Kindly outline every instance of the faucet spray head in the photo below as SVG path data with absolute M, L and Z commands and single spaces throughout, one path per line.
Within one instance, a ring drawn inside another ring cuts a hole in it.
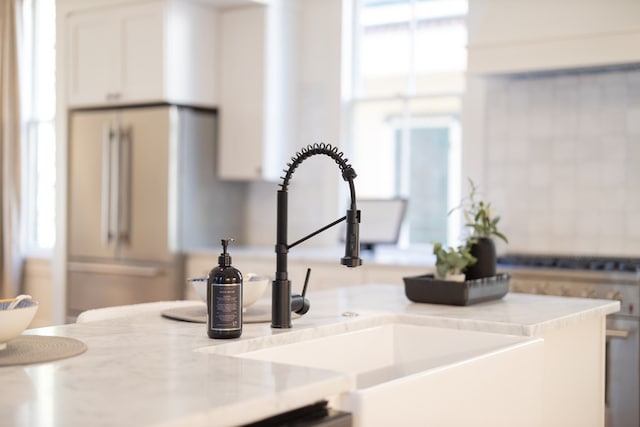
M 356 267 L 362 265 L 362 260 L 359 256 L 359 246 L 360 248 L 359 238 L 360 210 L 347 210 L 346 221 L 345 255 L 341 260 L 341 264 L 348 267 Z

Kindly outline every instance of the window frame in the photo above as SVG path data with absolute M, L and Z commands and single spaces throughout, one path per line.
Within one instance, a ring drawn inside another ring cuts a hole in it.
M 402 102 L 403 115 L 395 120 L 407 123 L 435 120 L 449 120 L 450 132 L 455 137 L 450 140 L 450 152 L 448 158 L 448 207 L 450 213 L 447 220 L 447 234 L 448 244 L 459 241 L 461 232 L 459 225 L 461 220 L 460 213 L 454 209 L 458 204 L 461 197 L 462 137 L 462 125 L 461 121 L 463 89 L 459 92 L 453 91 L 418 93 L 416 89 L 417 73 L 415 61 L 415 49 L 417 34 L 416 4 L 419 0 L 408 0 L 412 9 L 412 16 L 409 24 L 410 38 L 410 64 L 405 92 L 400 94 L 368 96 L 363 94 L 361 83 L 358 79 L 360 75 L 358 54 L 361 50 L 361 38 L 364 31 L 359 23 L 359 17 L 362 13 L 363 0 L 349 0 L 345 6 L 345 36 L 349 41 L 346 45 L 344 57 L 346 61 L 343 70 L 343 108 L 345 120 L 343 134 L 350 152 L 355 152 L 355 112 L 359 105 L 371 102 L 398 101 Z M 446 97 L 459 99 L 459 109 L 448 114 L 436 114 L 425 116 L 411 116 L 411 101 Z M 402 227 L 398 244 L 401 248 L 409 246 L 408 225 L 405 220 Z M 407 191 L 402 190 L 396 197 L 406 197 Z M 411 126 L 400 130 L 406 134 L 411 131 Z M 464 77 L 464 69 L 460 72 Z M 452 118 L 458 116 L 457 121 Z M 401 181 L 400 186 L 404 185 Z
M 52 40 L 55 40 L 55 32 L 56 22 L 55 13 L 51 16 L 41 2 L 46 1 L 50 2 L 49 7 L 55 8 L 55 0 L 22 0 L 22 23 L 23 33 L 21 61 L 21 67 L 24 71 L 21 83 L 22 102 L 22 135 L 20 144 L 21 164 L 21 233 L 20 244 L 23 255 L 32 257 L 45 258 L 53 258 L 56 236 L 55 180 L 54 185 L 53 204 L 46 211 L 50 212 L 49 223 L 49 231 L 53 236 L 50 245 L 44 246 L 39 238 L 39 210 L 44 211 L 39 202 L 39 192 L 45 190 L 39 187 L 41 161 L 52 161 L 50 176 L 56 177 L 56 151 L 55 54 L 55 41 L 52 52 L 45 52 L 39 42 L 42 38 L 40 20 L 44 17 L 51 22 L 49 30 L 53 31 Z M 43 116 L 41 111 L 42 93 L 40 85 L 42 77 L 39 73 L 43 68 L 52 72 L 51 81 L 53 85 L 45 91 L 53 98 L 47 99 L 51 107 L 49 117 Z M 43 159 L 40 145 L 46 141 L 40 139 L 42 125 L 50 127 L 52 140 L 47 142 L 53 145 L 54 154 Z M 47 66 L 42 67 L 42 61 L 46 61 L 45 54 L 50 62 Z

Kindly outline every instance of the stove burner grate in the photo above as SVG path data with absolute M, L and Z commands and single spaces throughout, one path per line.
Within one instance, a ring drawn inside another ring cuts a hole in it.
M 575 270 L 584 270 L 614 272 L 640 272 L 640 258 L 585 256 L 560 256 L 540 255 L 518 254 L 509 254 L 498 257 L 498 264 L 503 266 L 526 267 L 553 268 Z

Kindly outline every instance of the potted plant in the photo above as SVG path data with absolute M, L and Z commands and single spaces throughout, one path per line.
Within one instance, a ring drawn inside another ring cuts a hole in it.
M 509 274 L 496 274 L 496 257 L 495 246 L 492 239 L 496 237 L 508 242 L 506 236 L 498 230 L 499 216 L 492 216 L 490 203 L 479 199 L 476 185 L 469 179 L 471 189 L 469 194 L 456 209 L 462 209 L 465 217 L 465 227 L 469 232 L 462 244 L 456 247 L 445 247 L 440 243 L 434 243 L 433 253 L 436 257 L 436 279 L 433 274 L 404 277 L 406 297 L 412 302 L 454 305 L 467 305 L 501 298 L 509 292 Z
M 465 269 L 477 262 L 476 258 L 470 252 L 470 244 L 458 246 L 457 248 L 449 247 L 445 249 L 441 243 L 435 243 L 433 249 L 433 253 L 436 257 L 436 269 L 438 277 L 450 281 L 465 281 Z
M 477 187 L 473 181 L 469 178 L 470 190 L 468 198 L 461 203 L 460 208 L 462 208 L 466 223 L 465 224 L 471 231 L 468 241 L 470 254 L 477 259 L 476 263 L 469 265 L 465 271 L 467 280 L 471 280 L 479 278 L 496 276 L 496 252 L 493 238 L 496 237 L 508 244 L 508 239 L 498 228 L 498 224 L 500 220 L 500 216 L 493 216 L 490 203 L 483 200 L 478 200 L 478 194 Z
M 442 304 L 463 306 L 501 298 L 508 293 L 509 283 L 509 275 L 502 274 L 490 277 L 473 280 L 464 273 L 477 262 L 475 255 L 471 255 L 471 249 L 475 242 L 471 237 L 462 245 L 455 247 L 445 247 L 440 243 L 434 243 L 433 253 L 436 257 L 436 274 L 428 274 L 403 278 L 405 286 L 405 294 L 410 301 L 420 303 Z

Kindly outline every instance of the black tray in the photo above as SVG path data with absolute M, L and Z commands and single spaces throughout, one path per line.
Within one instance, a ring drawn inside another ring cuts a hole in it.
M 403 278 L 405 285 L 405 293 L 408 299 L 414 302 L 453 305 L 463 306 L 491 300 L 499 299 L 508 293 L 510 274 L 503 273 L 490 277 L 461 282 L 441 280 L 435 278 L 433 274 Z

